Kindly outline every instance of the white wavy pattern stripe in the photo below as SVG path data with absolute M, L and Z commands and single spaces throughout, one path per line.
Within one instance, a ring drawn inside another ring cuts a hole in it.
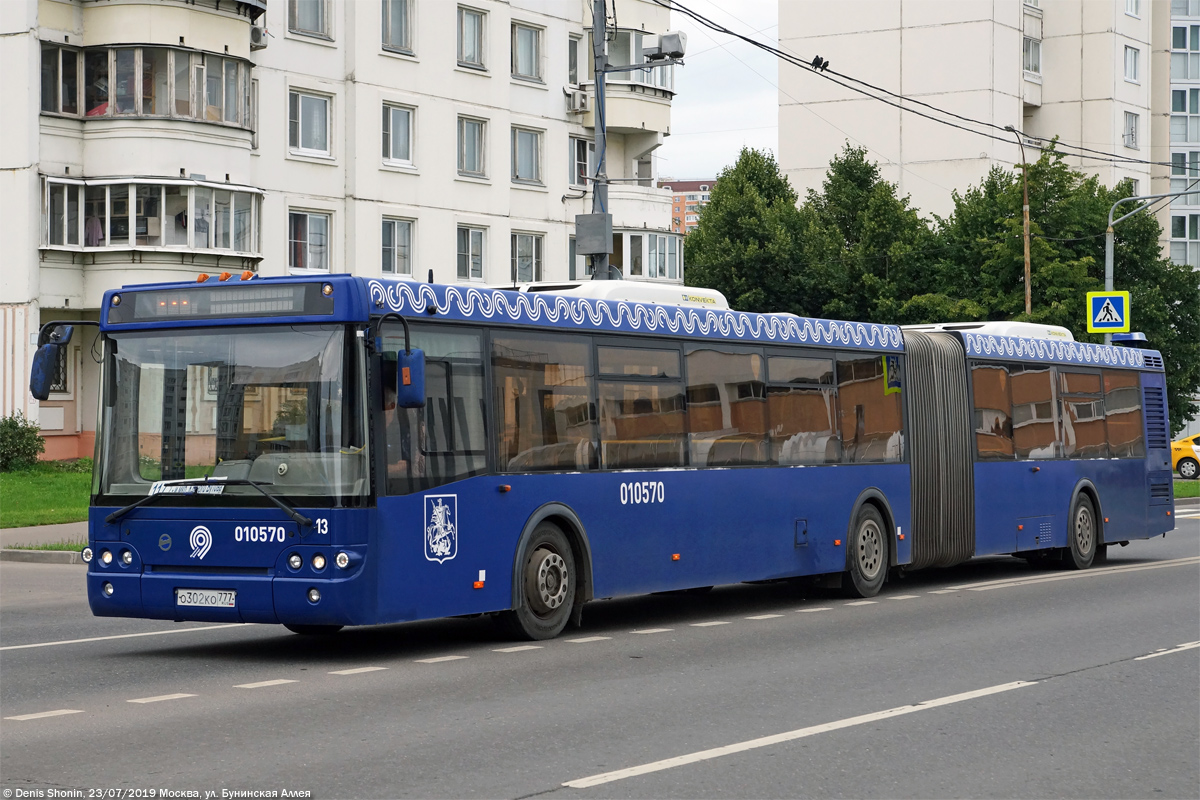
M 368 280 L 371 305 L 395 312 L 425 313 L 428 308 L 436 307 L 438 314 L 472 320 L 558 326 L 587 326 L 600 329 L 826 345 L 863 347 L 900 351 L 903 346 L 899 327 L 853 322 L 829 321 L 798 317 L 769 315 L 723 310 L 656 305 L 625 301 L 596 300 L 543 293 L 521 293 L 457 285 L 441 286 L 403 281 L 391 282 Z
M 967 355 L 974 357 L 988 357 L 1108 366 L 1145 367 L 1145 359 L 1142 351 L 1136 348 L 1114 347 L 1073 341 L 1069 342 L 1047 339 L 1028 339 L 963 332 Z

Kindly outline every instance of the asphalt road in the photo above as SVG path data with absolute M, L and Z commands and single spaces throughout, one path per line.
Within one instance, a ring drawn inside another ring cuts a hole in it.
M 449 620 L 351 630 L 323 640 L 299 637 L 273 626 L 218 626 L 91 618 L 84 599 L 81 566 L 2 563 L 0 573 L 0 790 L 63 788 L 192 791 L 308 791 L 314 797 L 1076 797 L 1200 798 L 1200 519 L 1181 517 L 1175 533 L 1112 550 L 1107 566 L 1083 573 L 1031 568 L 1013 558 L 990 558 L 892 581 L 874 602 L 857 603 L 784 584 L 720 587 L 706 596 L 662 595 L 589 604 L 582 628 L 536 645 L 505 640 L 487 619 Z

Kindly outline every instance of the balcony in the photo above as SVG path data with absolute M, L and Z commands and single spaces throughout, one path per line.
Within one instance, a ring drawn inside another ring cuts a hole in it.
M 175 0 L 179 5 L 193 7 L 233 10 L 240 15 L 246 16 L 253 22 L 266 12 L 268 0 Z M 108 4 L 108 0 L 83 0 L 84 7 Z

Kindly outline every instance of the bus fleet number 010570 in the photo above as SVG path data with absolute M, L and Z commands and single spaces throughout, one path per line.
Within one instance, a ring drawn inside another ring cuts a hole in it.
M 620 483 L 620 500 L 623 505 L 635 504 L 663 503 L 665 499 L 665 488 L 663 482 L 641 481 L 641 482 Z
M 286 529 L 282 526 L 260 525 L 262 526 L 235 526 L 234 537 L 236 542 L 284 542 L 286 538 Z

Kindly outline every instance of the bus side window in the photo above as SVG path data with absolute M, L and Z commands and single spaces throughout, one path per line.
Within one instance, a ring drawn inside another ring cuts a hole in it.
M 841 449 L 836 423 L 836 398 L 833 386 L 833 360 L 827 359 L 768 356 L 769 385 L 767 391 L 770 463 L 784 465 L 838 463 L 841 459 Z
M 1014 364 L 1010 367 L 1014 448 L 1017 459 L 1052 459 L 1058 456 L 1059 445 L 1057 405 L 1053 382 L 1053 372 L 1051 366 L 1023 365 Z
M 903 442 L 901 393 L 888 390 L 883 359 L 879 354 L 855 354 L 838 354 L 837 366 L 839 423 L 844 463 L 900 462 L 904 456 Z
M 1013 435 L 1012 404 L 1010 393 L 1010 378 L 1006 365 L 1000 364 L 976 363 L 971 369 L 974 404 L 973 413 L 977 455 L 980 460 L 1012 460 L 1015 456 Z
M 1138 373 L 1127 370 L 1107 370 L 1102 371 L 1108 447 L 1113 458 L 1145 458 L 1141 388 Z
M 601 377 L 599 383 L 599 428 L 601 447 L 601 463 L 604 468 L 655 468 L 687 465 L 684 397 L 679 350 L 599 346 L 597 350 Z
M 761 465 L 768 464 L 766 380 L 764 358 L 759 353 L 727 352 L 706 348 L 693 350 L 687 354 L 688 381 L 687 398 L 687 413 L 691 461 L 694 466 L 720 466 Z
M 1060 367 L 1058 371 L 1061 396 L 1061 435 L 1060 442 L 1063 457 L 1084 458 L 1107 458 L 1109 451 L 1106 438 L 1105 411 L 1101 390 L 1101 373 L 1072 372 Z

